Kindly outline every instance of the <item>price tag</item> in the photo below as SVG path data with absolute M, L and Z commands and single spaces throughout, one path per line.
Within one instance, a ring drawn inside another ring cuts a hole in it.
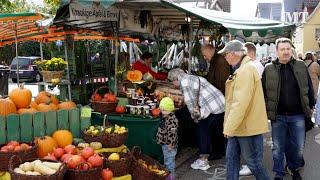
M 91 118 L 91 114 L 92 110 L 91 108 L 87 106 L 88 107 L 82 107 L 81 112 L 81 117 L 84 118 Z

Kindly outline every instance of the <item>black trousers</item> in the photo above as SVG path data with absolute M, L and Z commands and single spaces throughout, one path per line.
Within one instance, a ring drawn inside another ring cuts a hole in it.
M 211 138 L 212 149 L 211 153 L 214 154 L 221 155 L 225 155 L 226 149 L 226 145 L 227 141 L 223 134 L 223 128 L 224 116 L 224 112 L 223 115 L 219 118 L 217 123 L 214 126 L 212 130 L 212 140 Z

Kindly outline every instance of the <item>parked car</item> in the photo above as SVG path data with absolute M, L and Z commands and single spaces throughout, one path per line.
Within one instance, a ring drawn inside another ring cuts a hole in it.
M 11 78 L 13 82 L 17 82 L 17 62 L 19 62 L 19 79 L 30 80 L 32 80 L 38 82 L 42 80 L 42 76 L 37 66 L 37 65 L 34 64 L 35 61 L 40 59 L 40 57 L 35 57 L 31 56 L 33 57 L 17 57 L 13 59 L 10 66 L 9 65 L 10 71 L 9 78 Z

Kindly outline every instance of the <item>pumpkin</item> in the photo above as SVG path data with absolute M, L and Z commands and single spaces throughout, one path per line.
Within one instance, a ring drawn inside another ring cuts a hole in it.
M 160 114 L 161 112 L 159 108 L 154 108 L 154 110 L 153 108 L 151 112 L 152 116 L 156 117 L 160 116 Z
M 68 145 L 72 144 L 73 140 L 73 136 L 71 132 L 67 130 L 58 130 L 53 133 L 52 137 L 57 143 L 60 148 L 63 148 Z
M 37 109 L 38 104 L 34 101 L 31 101 L 30 105 L 30 109 L 31 108 Z
M 4 99 L 0 98 L 0 115 L 6 116 L 7 115 L 12 113 L 16 113 L 16 107 L 14 103 L 9 99 Z
M 60 104 L 59 103 L 59 99 L 54 95 L 53 96 L 52 94 L 50 98 L 52 103 L 56 105 Z
M 123 114 L 125 111 L 125 107 L 121 106 L 117 106 L 115 110 L 116 113 Z
M 42 158 L 52 153 L 54 149 L 58 146 L 56 142 L 53 138 L 49 136 L 44 136 L 46 137 L 36 138 L 35 140 L 35 144 L 38 145 L 37 153 L 38 157 Z
M 37 106 L 37 110 L 41 112 L 45 112 L 54 111 L 58 109 L 57 106 L 51 103 L 49 104 L 42 103 Z
M 19 115 L 20 114 L 32 114 L 37 112 L 37 109 L 33 108 L 21 108 L 17 111 Z
M 35 101 L 38 105 L 39 104 L 43 103 L 47 104 L 51 102 L 51 98 L 49 97 L 47 92 L 43 91 L 42 91 L 36 96 Z
M 127 79 L 132 82 L 139 81 L 141 81 L 142 77 L 143 77 L 141 71 L 137 70 L 131 70 L 129 71 L 128 71 L 127 75 Z
M 94 101 L 101 101 L 102 99 L 102 98 L 98 93 L 94 93 L 91 97 L 91 100 Z
M 59 104 L 58 105 L 58 109 L 72 109 L 76 108 L 76 104 L 74 102 L 70 101 L 65 101 L 67 102 L 63 102 Z
M 32 94 L 30 90 L 23 87 L 25 86 L 21 85 L 20 87 L 14 89 L 9 93 L 9 97 L 13 102 L 15 104 L 16 108 L 26 108 L 30 105 L 32 96 Z
M 105 98 L 107 102 L 116 102 L 117 100 L 116 96 L 110 93 L 108 93 L 104 95 L 104 100 Z

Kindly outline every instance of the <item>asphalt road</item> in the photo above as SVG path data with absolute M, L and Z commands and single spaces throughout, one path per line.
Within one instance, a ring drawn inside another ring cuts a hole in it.
M 182 180 L 226 180 L 225 176 L 226 172 L 224 164 L 226 163 L 224 159 L 216 161 L 210 161 L 211 168 L 206 171 L 196 170 L 191 169 L 190 165 L 196 158 L 195 151 L 190 150 L 191 154 L 189 153 L 187 160 L 179 164 L 176 169 L 177 179 Z M 320 128 L 315 128 L 308 132 L 306 142 L 304 154 L 305 159 L 306 163 L 305 167 L 301 171 L 301 175 L 304 180 L 320 180 Z M 264 162 L 266 168 L 267 168 L 270 178 L 273 179 L 272 166 L 271 142 L 270 135 L 266 135 L 265 141 Z M 241 177 L 240 180 L 251 180 L 256 179 L 252 176 L 250 177 Z M 285 180 L 291 180 L 291 178 L 288 174 L 285 178 Z

